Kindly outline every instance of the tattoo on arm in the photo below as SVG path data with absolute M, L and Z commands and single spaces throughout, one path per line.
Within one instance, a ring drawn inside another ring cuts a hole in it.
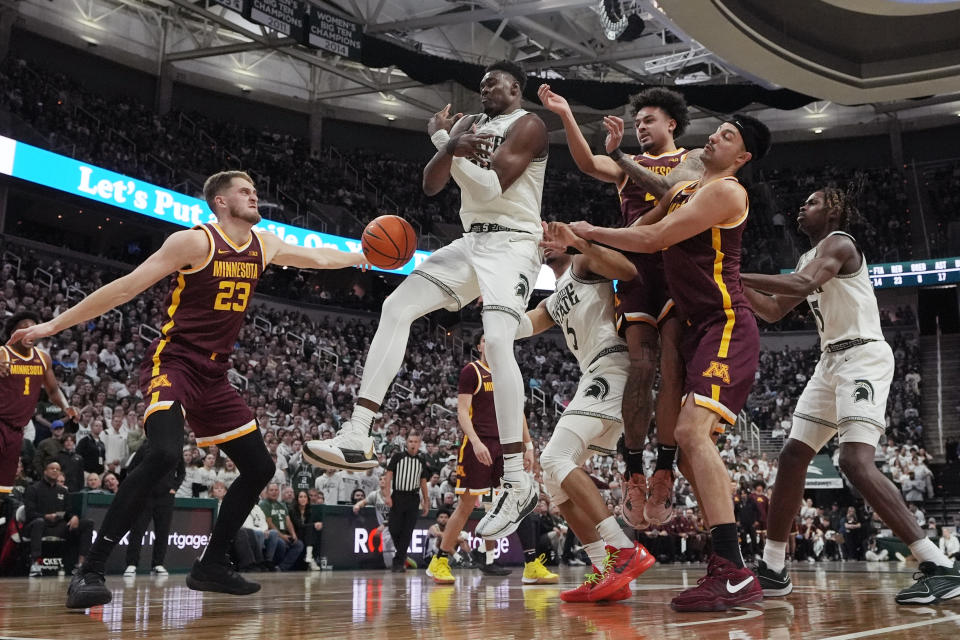
M 628 178 L 646 190 L 657 198 L 661 197 L 670 187 L 670 184 L 666 178 L 655 173 L 641 166 L 629 156 L 626 154 L 621 154 L 615 160 L 620 168 L 625 172 Z

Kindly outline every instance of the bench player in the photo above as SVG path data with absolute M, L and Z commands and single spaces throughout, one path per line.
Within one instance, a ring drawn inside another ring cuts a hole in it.
M 316 465 L 357 470 L 377 465 L 370 425 L 403 361 L 412 321 L 441 307 L 456 311 L 482 295 L 486 356 L 493 377 L 496 413 L 504 460 L 503 490 L 494 508 L 478 523 L 476 534 L 488 539 L 510 535 L 537 503 L 537 491 L 523 469 L 522 421 L 524 398 L 523 381 L 513 350 L 513 340 L 539 272 L 540 208 L 548 148 L 546 127 L 540 117 L 520 108 L 526 77 L 519 65 L 506 61 L 488 66 L 479 86 L 483 114 L 451 118 L 449 105 L 432 117 L 427 128 L 438 151 L 424 168 L 423 189 L 428 196 L 436 195 L 453 178 L 460 188 L 463 236 L 433 254 L 384 301 L 379 325 L 367 355 L 358 401 L 349 420 L 333 439 L 307 442 L 303 454 Z
M 140 387 L 147 401 L 144 430 L 151 446 L 148 455 L 123 481 L 110 507 L 88 558 L 69 584 L 67 602 L 68 608 L 85 608 L 108 603 L 112 596 L 104 581 L 105 564 L 113 547 L 132 528 L 155 482 L 175 467 L 182 455 L 185 418 L 196 435 L 198 447 L 215 444 L 235 462 L 240 473 L 223 498 L 208 546 L 185 579 L 191 589 L 243 595 L 255 592 L 261 587 L 231 569 L 226 555 L 237 532 L 275 470 L 251 410 L 226 378 L 230 356 L 245 319 L 245 312 L 264 269 L 272 263 L 303 268 L 340 268 L 364 263 L 364 256 L 325 248 L 308 248 L 289 245 L 274 235 L 253 231 L 260 220 L 257 192 L 251 178 L 244 172 L 228 171 L 209 176 L 204 186 L 204 198 L 219 221 L 172 233 L 161 248 L 130 273 L 97 290 L 51 321 L 17 330 L 10 343 L 37 340 L 97 317 L 127 301 L 174 272 L 176 280 L 165 305 L 167 318 L 159 338 L 152 343 L 140 368 Z
M 765 596 L 784 596 L 793 590 L 784 563 L 790 527 L 801 504 L 807 469 L 815 454 L 836 435 L 840 435 L 839 464 L 846 477 L 920 562 L 916 583 L 901 590 L 894 599 L 900 604 L 932 604 L 960 595 L 960 572 L 946 555 L 928 539 L 907 507 L 899 491 L 873 463 L 879 439 L 884 432 L 887 398 L 895 367 L 893 354 L 882 333 L 878 307 L 865 256 L 847 229 L 855 210 L 847 194 L 837 188 L 826 188 L 812 193 L 800 208 L 797 220 L 799 229 L 808 236 L 813 247 L 801 256 L 795 273 L 783 275 L 742 274 L 746 295 L 758 315 L 767 322 L 776 322 L 805 299 L 814 314 L 822 348 L 821 358 L 797 403 L 789 437 L 779 457 L 779 468 L 768 512 L 767 541 L 756 571 Z

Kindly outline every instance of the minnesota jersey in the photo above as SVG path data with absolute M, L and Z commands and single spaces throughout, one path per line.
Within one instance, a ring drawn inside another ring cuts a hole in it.
M 45 373 L 48 363 L 37 348 L 31 348 L 28 357 L 23 357 L 7 346 L 0 346 L 0 362 L 10 361 L 9 375 L 0 378 L 0 422 L 14 429 L 20 429 L 28 423 L 34 414 L 38 403 L 40 391 L 43 387 Z
M 207 234 L 210 245 L 208 256 L 203 264 L 191 266 L 178 271 L 176 285 L 165 302 L 167 320 L 162 328 L 163 341 L 173 341 L 210 354 L 210 360 L 232 352 L 244 320 L 245 312 L 266 264 L 262 246 L 257 233 L 252 232 L 247 242 L 241 246 L 234 244 L 215 222 L 196 226 Z
M 861 265 L 855 273 L 846 275 L 838 275 L 825 283 L 806 298 L 815 317 L 822 348 L 840 341 L 860 338 L 880 341 L 884 340 L 875 293 L 869 277 L 865 256 L 861 253 Z M 801 256 L 797 267 L 798 271 L 815 259 L 819 244 Z M 834 235 L 845 235 L 855 242 L 852 236 L 844 232 L 834 231 L 826 236 L 824 240 Z
M 591 364 L 602 355 L 626 350 L 626 342 L 617 334 L 615 311 L 614 293 L 611 281 L 604 279 L 586 279 L 575 274 L 571 266 L 557 280 L 555 292 L 545 301 L 546 311 L 563 332 L 568 347 L 577 359 L 582 373 L 586 373 Z
M 541 157 L 534 158 L 516 181 L 498 197 L 486 202 L 478 201 L 468 188 L 461 184 L 461 206 L 460 215 L 465 231 L 474 223 L 490 223 L 539 235 L 542 231 L 540 213 L 547 157 L 546 153 Z M 529 112 L 519 109 L 511 113 L 490 118 L 485 114 L 479 115 L 475 123 L 477 133 L 485 133 L 492 134 L 492 143 L 491 156 L 503 142 L 510 127 Z M 486 169 L 490 168 L 488 162 L 480 166 Z
M 665 271 L 670 292 L 682 316 L 693 323 L 719 313 L 732 317 L 734 307 L 750 308 L 744 295 L 740 275 L 740 267 L 742 235 L 749 212 L 749 204 L 733 223 L 717 225 L 662 251 Z M 676 193 L 668 208 L 668 216 L 686 204 L 695 194 L 700 186 L 698 181 L 693 181 Z M 738 182 L 733 176 L 721 179 Z
M 498 439 L 499 435 L 495 411 L 492 374 L 487 366 L 479 361 L 473 361 L 464 366 L 459 377 L 458 388 L 458 394 L 468 394 L 472 395 L 470 410 L 470 416 L 473 427 L 479 437 Z
M 644 188 L 628 178 L 619 188 L 622 227 L 629 227 L 638 219 L 653 208 L 657 203 L 657 199 Z M 642 154 L 633 156 L 633 160 L 641 166 L 646 168 L 659 175 L 666 175 L 686 158 L 688 152 L 684 147 L 675 151 L 657 155 Z

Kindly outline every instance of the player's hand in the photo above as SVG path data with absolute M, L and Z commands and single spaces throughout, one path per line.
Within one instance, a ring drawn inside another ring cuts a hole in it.
M 618 148 L 622 142 L 624 130 L 624 121 L 620 118 L 616 116 L 605 116 L 603 121 L 604 125 L 607 130 L 607 136 L 605 140 L 605 148 L 608 154 Z
M 493 144 L 492 139 L 494 134 L 490 133 L 477 133 L 475 125 L 470 130 L 451 137 L 446 146 L 447 153 L 456 157 L 464 157 L 478 160 L 485 164 L 489 159 Z
M 43 323 L 17 330 L 11 335 L 7 343 L 12 345 L 25 340 L 35 342 L 40 339 L 52 335 L 57 332 L 52 326 L 50 322 Z
M 560 253 L 564 253 L 568 247 L 578 245 L 583 240 L 571 230 L 570 226 L 565 223 L 559 222 L 542 223 L 544 231 L 541 247 L 555 251 Z
M 464 114 L 459 112 L 452 116 L 450 115 L 451 105 L 447 104 L 442 110 L 434 114 L 430 119 L 427 126 L 428 135 L 432 135 L 441 129 L 449 132 L 453 126 Z
M 481 442 L 477 441 L 473 441 L 471 444 L 474 453 L 477 458 L 484 466 L 492 466 L 492 458 L 488 448 Z
M 524 471 L 529 472 L 532 470 L 534 461 L 534 449 L 525 449 L 523 455 L 523 467 Z
M 595 226 L 585 221 L 575 221 L 568 225 L 570 230 L 575 234 L 583 239 L 590 240 L 593 232 L 596 228 Z
M 558 115 L 562 115 L 571 111 L 567 100 L 561 96 L 553 92 L 548 84 L 542 84 L 538 90 L 538 96 L 545 108 Z
M 424 518 L 428 515 L 429 511 L 429 502 L 422 502 L 421 507 L 421 514 Z
M 72 420 L 76 421 L 79 415 L 79 412 L 77 408 L 73 406 L 68 406 L 64 411 L 68 418 Z

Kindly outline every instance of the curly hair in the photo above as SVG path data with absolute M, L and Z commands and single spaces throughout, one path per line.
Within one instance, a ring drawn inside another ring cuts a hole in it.
M 6 322 L 5 326 L 6 338 L 9 339 L 15 331 L 17 325 L 24 320 L 31 320 L 36 324 L 40 324 L 42 321 L 38 314 L 32 311 L 22 311 L 10 317 Z
M 485 68 L 485 74 L 494 71 L 502 71 L 511 75 L 518 82 L 521 93 L 524 91 L 527 80 L 526 72 L 521 64 L 507 60 L 502 60 L 493 63 Z
M 859 221 L 860 215 L 856 203 L 857 198 L 859 194 L 859 185 L 851 184 L 845 189 L 829 186 L 822 189 L 825 205 L 828 209 L 837 211 L 838 215 L 838 229 L 845 231 L 849 231 L 852 225 Z
M 673 134 L 675 138 L 682 136 L 690 122 L 687 103 L 683 95 L 675 91 L 659 87 L 652 87 L 642 91 L 631 98 L 631 104 L 634 116 L 642 109 L 646 107 L 656 107 L 661 109 L 672 119 L 677 123 Z

